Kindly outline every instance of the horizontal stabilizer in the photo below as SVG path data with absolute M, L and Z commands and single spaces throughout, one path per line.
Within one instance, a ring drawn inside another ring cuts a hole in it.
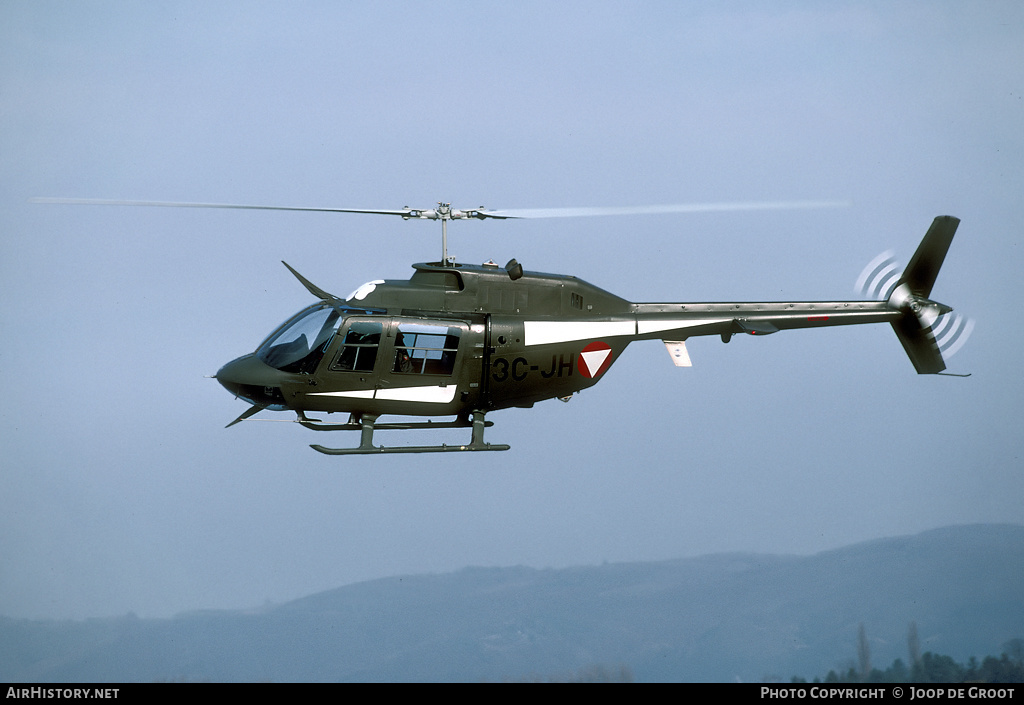
M 685 341 L 673 341 L 663 340 L 665 345 L 675 366 L 680 367 L 691 367 L 692 364 L 685 345 Z

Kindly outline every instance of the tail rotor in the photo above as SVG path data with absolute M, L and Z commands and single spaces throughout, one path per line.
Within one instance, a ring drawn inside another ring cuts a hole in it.
M 903 318 L 893 323 L 893 327 L 918 373 L 939 373 L 945 369 L 944 359 L 948 359 L 964 346 L 974 329 L 974 321 L 944 305 L 930 299 L 932 286 L 959 223 L 958 219 L 948 216 L 939 216 L 934 222 L 906 268 L 897 262 L 892 251 L 883 252 L 871 261 L 860 274 L 855 286 L 859 294 L 876 301 L 883 300 L 903 312 Z
M 964 346 L 974 329 L 974 320 L 955 312 L 939 317 L 937 322 L 931 329 L 941 353 L 947 359 L 954 355 Z
M 887 300 L 892 294 L 896 287 L 903 268 L 897 261 L 892 250 L 887 250 L 876 257 L 865 267 L 856 281 L 855 288 L 859 294 L 873 300 Z

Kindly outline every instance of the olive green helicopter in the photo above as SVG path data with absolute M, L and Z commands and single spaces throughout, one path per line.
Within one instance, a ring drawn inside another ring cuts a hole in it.
M 318 431 L 359 431 L 357 447 L 331 448 L 316 444 L 310 447 L 328 455 L 484 451 L 507 451 L 510 445 L 484 442 L 487 413 L 512 407 L 527 408 L 547 399 L 565 400 L 599 381 L 631 341 L 662 340 L 676 366 L 691 366 L 685 342 L 695 336 L 719 335 L 726 344 L 737 334 L 763 336 L 783 330 L 869 323 L 890 323 L 918 374 L 943 374 L 944 358 L 964 344 L 973 324 L 929 296 L 960 220 L 951 216 L 936 217 L 902 273 L 887 255 L 876 259 L 862 273 L 859 284 L 870 300 L 824 301 L 633 303 L 573 276 L 526 271 L 514 258 L 502 267 L 492 261 L 477 265 L 456 262 L 447 252 L 448 220 L 493 219 L 823 207 L 841 205 L 833 202 L 783 202 L 520 210 L 454 209 L 446 202 L 434 208 L 382 210 L 169 202 L 39 198 L 35 202 L 382 214 L 442 221 L 442 247 L 439 261 L 415 264 L 409 280 L 370 280 L 344 298 L 323 290 L 283 263 L 316 300 L 272 331 L 254 351 L 225 364 L 214 376 L 230 393 L 250 406 L 227 426 L 231 427 L 264 410 L 293 412 L 299 425 Z M 471 428 L 470 442 L 457 445 L 375 446 L 374 431 Z M 306 414 L 347 412 L 346 423 L 330 423 Z M 422 421 L 378 422 L 384 416 L 424 417 Z

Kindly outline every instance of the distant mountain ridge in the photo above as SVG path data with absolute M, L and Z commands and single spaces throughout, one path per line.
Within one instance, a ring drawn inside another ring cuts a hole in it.
M 564 679 L 597 667 L 641 681 L 753 681 L 822 676 L 830 669 L 844 670 L 856 662 L 858 625 L 864 624 L 874 665 L 884 668 L 898 657 L 908 662 L 907 629 L 915 621 L 922 649 L 965 660 L 972 656 L 998 655 L 1001 643 L 1024 635 L 1024 525 L 971 525 L 937 529 L 916 535 L 870 541 L 809 556 L 722 554 L 679 560 L 557 569 L 467 568 L 451 574 L 402 576 L 349 585 L 260 611 L 202 611 L 164 619 L 119 618 L 66 622 L 0 618 L 0 680 L 10 682 L 116 682 L 171 680 L 248 681 L 454 681 Z

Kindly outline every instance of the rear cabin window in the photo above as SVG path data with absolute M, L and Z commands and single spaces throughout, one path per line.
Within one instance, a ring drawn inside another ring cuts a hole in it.
M 461 329 L 456 327 L 415 324 L 400 324 L 395 343 L 394 373 L 409 374 L 448 375 L 453 374 Z

